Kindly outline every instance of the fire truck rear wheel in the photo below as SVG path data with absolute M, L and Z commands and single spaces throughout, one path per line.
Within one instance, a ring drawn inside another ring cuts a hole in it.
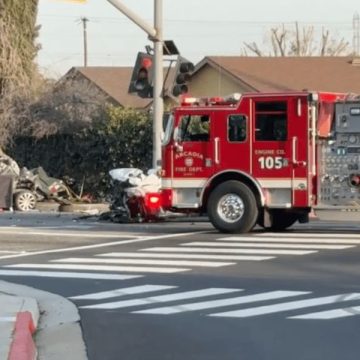
M 219 231 L 227 233 L 245 233 L 250 231 L 255 225 L 258 215 L 258 209 L 255 197 L 252 191 L 244 184 L 238 181 L 227 181 L 217 186 L 210 195 L 207 206 L 207 210 L 209 218 L 214 227 L 218 229 Z

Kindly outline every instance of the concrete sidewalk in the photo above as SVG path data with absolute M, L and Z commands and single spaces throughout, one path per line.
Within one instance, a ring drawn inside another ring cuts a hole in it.
M 80 318 L 76 307 L 68 300 L 60 296 L 21 285 L 0 281 L 0 359 L 15 360 L 33 360 L 37 359 L 52 360 L 86 360 L 87 356 L 79 322 Z

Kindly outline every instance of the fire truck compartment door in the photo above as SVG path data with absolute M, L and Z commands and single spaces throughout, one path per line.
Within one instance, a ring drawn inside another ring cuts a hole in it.
M 308 129 L 308 113 L 306 109 L 306 98 L 291 96 L 263 98 L 253 101 L 252 122 L 253 129 L 252 146 L 252 174 L 259 182 L 265 193 L 267 207 L 303 207 L 308 206 L 309 196 L 308 165 L 309 142 Z

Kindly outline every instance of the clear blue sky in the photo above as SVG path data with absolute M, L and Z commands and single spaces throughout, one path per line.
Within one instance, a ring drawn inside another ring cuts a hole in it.
M 263 47 L 264 35 L 270 28 L 283 23 L 291 24 L 296 21 L 305 26 L 313 25 L 318 32 L 323 28 L 330 30 L 331 34 L 339 38 L 343 37 L 352 45 L 353 31 L 353 16 L 355 12 L 360 13 L 360 4 L 358 0 L 344 0 L 340 3 L 335 1 L 323 0 L 305 0 L 301 1 L 279 0 L 253 0 L 245 2 L 238 0 L 163 0 L 164 14 L 164 38 L 174 40 L 182 55 L 195 63 L 208 55 L 239 55 L 244 42 L 256 42 Z M 43 72 L 50 76 L 57 77 L 63 74 L 73 66 L 83 66 L 83 36 L 80 18 L 88 17 L 88 66 L 120 66 L 133 65 L 138 51 L 143 50 L 145 45 L 150 44 L 145 33 L 105 0 L 90 0 L 85 4 L 70 3 L 65 0 L 39 0 L 38 23 L 41 27 L 39 41 L 42 47 L 38 57 L 38 63 Z M 126 5 L 151 24 L 153 20 L 153 0 L 122 0 Z

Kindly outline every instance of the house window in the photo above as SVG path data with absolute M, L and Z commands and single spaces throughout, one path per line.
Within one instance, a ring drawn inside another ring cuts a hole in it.
M 231 142 L 242 142 L 246 140 L 247 127 L 246 118 L 244 115 L 230 115 L 228 119 L 228 141 Z
M 280 102 L 257 102 L 255 106 L 255 140 L 260 141 L 287 141 L 287 104 L 284 100 Z

